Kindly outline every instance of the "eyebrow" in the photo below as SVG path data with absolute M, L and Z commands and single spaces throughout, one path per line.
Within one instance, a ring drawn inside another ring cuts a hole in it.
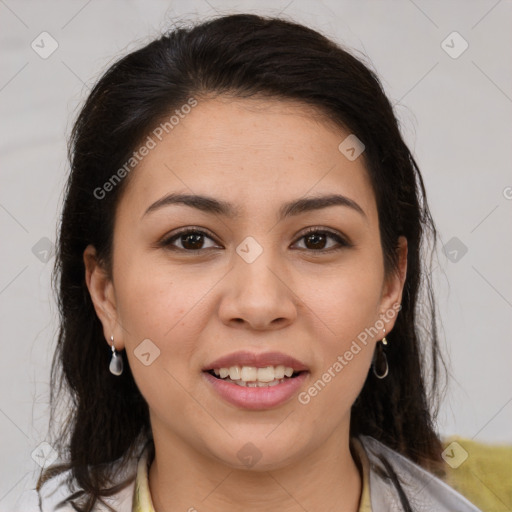
M 230 203 L 219 199 L 202 195 L 170 193 L 159 199 L 148 207 L 143 216 L 143 217 L 152 212 L 167 206 L 174 205 L 183 205 L 198 209 L 207 213 L 219 214 L 226 217 L 235 218 L 241 215 L 240 210 Z M 350 208 L 366 218 L 364 210 L 353 200 L 345 196 L 338 194 L 331 194 L 322 196 L 301 198 L 284 204 L 280 209 L 279 214 L 279 220 L 304 213 L 334 206 L 342 206 Z

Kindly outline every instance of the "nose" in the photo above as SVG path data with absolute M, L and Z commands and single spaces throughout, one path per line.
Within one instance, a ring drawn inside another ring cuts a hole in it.
M 219 315 L 223 323 L 232 327 L 248 327 L 255 330 L 271 330 L 280 329 L 294 322 L 297 316 L 297 307 L 299 300 L 293 292 L 293 284 L 288 272 L 277 264 L 270 251 L 265 251 L 252 263 L 247 262 L 235 254 L 234 266 L 227 277 L 219 308 Z

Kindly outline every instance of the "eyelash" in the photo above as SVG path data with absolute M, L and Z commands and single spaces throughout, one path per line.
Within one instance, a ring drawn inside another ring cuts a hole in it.
M 338 233 L 324 228 L 313 227 L 307 229 L 295 243 L 312 234 L 323 234 L 333 239 L 338 243 L 338 247 L 317 250 L 311 249 L 300 249 L 313 253 L 318 253 L 322 254 L 341 250 L 342 249 L 352 247 L 352 244 Z M 200 249 L 186 249 L 178 247 L 172 245 L 173 242 L 182 236 L 188 234 L 199 234 L 211 239 L 213 241 L 217 243 L 212 236 L 202 229 L 199 228 L 187 227 L 169 237 L 164 238 L 158 245 L 170 250 L 183 252 L 192 254 L 196 254 L 214 248 Z

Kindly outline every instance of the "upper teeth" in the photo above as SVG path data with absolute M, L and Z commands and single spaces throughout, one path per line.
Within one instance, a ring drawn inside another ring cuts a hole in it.
M 282 379 L 285 377 L 291 377 L 294 372 L 293 368 L 280 365 L 276 366 L 268 366 L 264 368 L 259 368 L 248 366 L 233 366 L 229 368 L 221 368 L 213 370 L 216 375 L 226 379 L 228 377 L 232 380 L 241 380 L 245 382 L 255 381 L 264 382 L 271 382 L 277 379 Z

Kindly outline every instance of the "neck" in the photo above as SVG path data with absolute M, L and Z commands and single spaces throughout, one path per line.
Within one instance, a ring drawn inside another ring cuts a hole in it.
M 155 512 L 194 512 L 206 509 L 210 512 L 239 512 L 241 508 L 246 512 L 316 512 L 337 511 L 358 512 L 362 487 L 362 480 L 358 467 L 351 455 L 348 435 L 342 440 L 338 438 L 330 440 L 321 447 L 299 460 L 274 470 L 241 470 L 219 462 L 190 449 L 184 442 L 168 444 L 160 443 L 155 437 L 155 457 L 149 470 L 149 486 Z

